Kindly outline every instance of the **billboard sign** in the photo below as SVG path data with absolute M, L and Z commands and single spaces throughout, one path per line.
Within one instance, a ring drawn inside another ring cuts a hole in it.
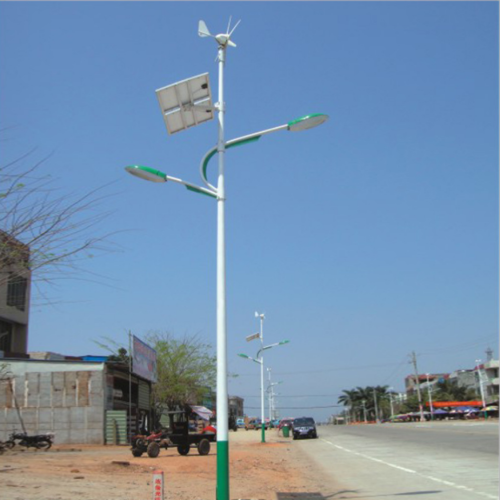
M 152 382 L 157 382 L 157 376 L 156 372 L 157 368 L 156 351 L 136 337 L 132 335 L 132 350 L 133 354 L 132 358 L 133 362 L 132 367 L 132 372 Z

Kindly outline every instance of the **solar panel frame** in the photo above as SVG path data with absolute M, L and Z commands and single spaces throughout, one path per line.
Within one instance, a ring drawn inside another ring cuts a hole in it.
M 171 135 L 201 124 L 214 118 L 214 110 L 208 72 L 194 77 L 193 77 L 156 90 L 156 94 L 168 134 Z

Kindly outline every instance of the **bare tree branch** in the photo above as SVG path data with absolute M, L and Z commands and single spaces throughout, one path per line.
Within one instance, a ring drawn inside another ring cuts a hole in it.
M 48 155 L 38 161 L 32 157 L 37 149 L 33 149 L 22 156 L 0 167 L 0 270 L 15 269 L 15 274 L 25 278 L 31 273 L 32 282 L 36 285 L 41 282 L 53 284 L 57 279 L 73 278 L 83 271 L 81 264 L 85 260 L 93 257 L 95 252 L 108 252 L 112 250 L 110 236 L 117 233 L 99 234 L 95 230 L 111 213 L 102 209 L 102 202 L 108 199 L 110 195 L 105 192 L 107 185 L 93 189 L 82 195 L 61 193 L 57 188 L 53 187 L 54 179 L 43 172 L 43 166 L 52 155 Z M 0 286 L 5 284 L 11 277 L 12 272 L 0 272 Z

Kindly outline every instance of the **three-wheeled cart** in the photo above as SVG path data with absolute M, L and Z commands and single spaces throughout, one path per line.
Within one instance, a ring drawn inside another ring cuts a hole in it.
M 200 455 L 208 455 L 211 447 L 210 443 L 216 441 L 216 434 L 213 432 L 189 432 L 189 417 L 196 413 L 190 406 L 186 405 L 183 410 L 175 411 L 171 411 L 167 413 L 169 420 L 169 427 L 164 429 L 160 432 L 154 433 L 149 436 L 136 436 L 132 441 L 132 454 L 137 457 L 146 452 L 150 458 L 156 458 L 159 454 L 161 448 L 176 447 L 179 455 L 187 455 L 192 447 L 195 447 Z

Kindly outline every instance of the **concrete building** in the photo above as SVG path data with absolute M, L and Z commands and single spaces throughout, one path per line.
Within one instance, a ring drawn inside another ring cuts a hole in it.
M 244 415 L 244 399 L 240 397 L 236 396 L 229 396 L 229 410 L 230 414 L 232 414 L 236 417 L 243 417 Z
M 487 403 L 499 402 L 499 360 L 491 359 L 482 365 L 482 369 L 484 374 L 483 379 L 483 385 L 485 392 L 485 398 Z
M 31 273 L 29 269 L 29 259 L 30 255 L 29 248 L 0 230 L 0 358 L 12 356 L 19 357 L 27 357 L 28 330 L 31 282 Z
M 93 360 L 77 359 L 70 360 L 44 359 L 3 359 L 5 365 L 0 383 L 0 440 L 5 440 L 11 432 L 24 430 L 30 434 L 54 432 L 56 444 L 80 443 L 85 444 L 98 444 L 111 443 L 124 444 L 142 427 L 150 428 L 151 410 L 150 406 L 151 382 L 134 374 L 129 376 L 128 366 L 121 363 L 109 363 L 102 358 Z
M 453 383 L 457 384 L 458 387 L 463 387 L 467 389 L 476 391 L 479 395 L 479 387 L 477 381 L 477 377 L 476 370 L 472 369 L 460 369 L 453 372 L 449 374 L 448 380 Z
M 426 390 L 428 384 L 432 387 L 440 381 L 445 380 L 450 375 L 442 373 L 437 374 L 419 374 L 418 379 L 419 386 L 421 391 L 425 388 Z M 416 376 L 414 374 L 408 375 L 405 379 L 405 385 L 406 395 L 410 396 L 417 392 Z

